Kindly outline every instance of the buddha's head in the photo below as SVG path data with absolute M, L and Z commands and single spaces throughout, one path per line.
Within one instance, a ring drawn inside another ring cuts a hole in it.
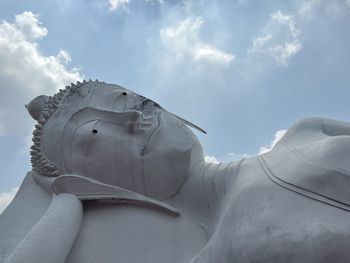
M 154 102 L 120 86 L 96 81 L 89 81 L 70 86 L 51 97 L 39 96 L 26 106 L 28 111 L 38 122 L 34 131 L 33 144 L 31 151 L 33 170 L 43 176 L 58 176 L 62 174 L 74 174 L 94 179 L 109 184 L 129 189 L 145 195 L 163 200 L 169 198 L 176 193 L 189 175 L 193 166 L 204 161 L 202 149 L 198 140 L 186 124 L 193 125 L 177 116 L 168 112 Z

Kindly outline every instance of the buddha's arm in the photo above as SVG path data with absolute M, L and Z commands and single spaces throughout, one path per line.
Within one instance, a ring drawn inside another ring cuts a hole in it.
M 53 196 L 50 206 L 46 212 L 23 239 L 9 256 L 5 262 L 8 263 L 26 262 L 57 263 L 65 262 L 67 256 L 75 240 L 80 228 L 83 212 L 82 205 L 79 199 L 73 195 L 69 194 L 59 194 Z

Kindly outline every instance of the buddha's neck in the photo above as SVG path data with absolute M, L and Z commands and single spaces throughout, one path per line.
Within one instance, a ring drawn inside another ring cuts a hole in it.
M 232 188 L 236 178 L 239 172 L 239 168 L 242 160 L 228 163 L 212 164 L 214 163 L 201 163 L 191 170 L 191 174 L 181 189 L 170 201 L 174 206 L 179 208 L 189 214 L 191 214 L 202 220 L 203 224 L 209 226 L 209 228 L 214 228 L 217 223 L 218 218 L 222 211 L 225 198 Z

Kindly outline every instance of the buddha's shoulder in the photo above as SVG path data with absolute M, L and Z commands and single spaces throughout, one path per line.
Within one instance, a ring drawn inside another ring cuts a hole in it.
M 308 118 L 304 118 L 297 121 L 289 128 L 284 136 L 282 141 L 291 145 L 300 146 L 304 144 L 308 144 L 314 142 L 320 141 L 324 139 L 339 138 L 343 136 L 350 136 L 350 123 L 326 118 L 320 118 L 310 117 Z
M 315 163 L 318 163 L 324 167 L 335 168 L 350 171 L 350 162 L 348 161 L 350 156 L 350 123 L 326 118 L 303 118 L 303 119 L 296 121 L 287 131 L 279 143 L 298 154 L 302 157 Z M 275 151 L 279 151 L 277 147 Z
M 350 173 L 350 162 L 348 161 L 350 156 L 350 123 L 323 118 L 306 118 L 298 121 L 291 126 L 283 137 L 270 152 L 262 156 L 261 159 L 266 166 L 266 170 L 272 179 L 286 187 L 310 196 L 317 199 L 325 198 L 325 201 L 330 200 L 345 204 L 350 205 Z

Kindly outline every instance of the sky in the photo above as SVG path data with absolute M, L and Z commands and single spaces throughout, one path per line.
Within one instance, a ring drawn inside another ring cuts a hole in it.
M 208 132 L 207 136 L 196 133 L 203 145 L 208 162 L 227 161 L 255 155 L 268 151 L 297 119 L 305 117 L 326 117 L 350 122 L 349 100 L 350 96 L 350 29 L 350 0 L 210 0 L 55 0 L 37 1 L 0 0 L 0 162 L 2 169 L 0 177 L 0 213 L 14 195 L 27 171 L 31 170 L 29 152 L 34 121 L 28 115 L 24 105 L 39 94 L 51 95 L 68 84 L 84 79 L 95 79 L 121 85 L 156 101 L 168 110 L 193 122 Z

